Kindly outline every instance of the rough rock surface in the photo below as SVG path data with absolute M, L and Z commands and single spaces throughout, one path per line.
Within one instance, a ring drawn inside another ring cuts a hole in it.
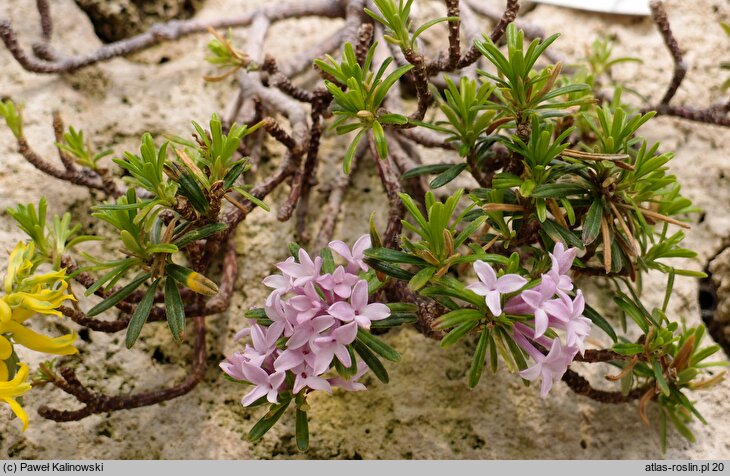
M 404 355 L 401 363 L 388 365 L 392 383 L 383 386 L 370 378 L 367 392 L 312 398 L 311 451 L 304 456 L 295 449 L 293 420 L 286 419 L 260 443 L 250 444 L 242 437 L 262 412 L 240 407 L 241 387 L 224 380 L 216 365 L 223 355 L 234 351 L 233 334 L 243 323 L 242 309 L 261 303 L 267 291 L 259 282 L 287 252 L 282 243 L 292 236 L 292 225 L 260 211 L 249 216 L 236 238 L 241 272 L 235 301 L 228 312 L 210 319 L 210 366 L 203 384 L 184 397 L 153 407 L 90 417 L 80 422 L 57 424 L 44 420 L 33 410 L 43 403 L 62 408 L 75 404 L 52 389 L 35 389 L 25 398 L 32 426 L 23 434 L 1 409 L 0 455 L 16 458 L 455 458 L 730 458 L 730 381 L 697 395 L 697 406 L 711 425 L 692 424 L 698 442 L 691 444 L 672 433 L 666 455 L 661 454 L 655 429 L 645 427 L 638 419 L 636 403 L 610 407 L 577 396 L 559 384 L 545 400 L 506 371 L 484 377 L 476 390 L 467 390 L 465 376 L 471 348 L 460 345 L 446 351 L 411 330 L 394 331 L 385 338 Z M 25 104 L 26 133 L 38 152 L 50 157 L 54 154 L 50 118 L 53 108 L 62 111 L 68 123 L 84 129 L 96 147 L 113 148 L 117 154 L 136 148 L 142 132 L 181 134 L 190 130 L 189 120 L 204 121 L 214 112 L 222 110 L 234 87 L 229 83 L 205 84 L 200 77 L 208 71 L 202 60 L 207 39 L 201 35 L 86 69 L 72 75 L 42 76 L 27 74 L 0 47 L 0 92 Z M 641 131 L 678 155 L 672 166 L 686 193 L 706 212 L 687 234 L 687 246 L 699 251 L 699 258 L 685 265 L 700 270 L 730 234 L 730 150 L 727 130 L 659 117 Z M 617 53 L 644 58 L 643 65 L 627 64 L 617 68 L 615 78 L 658 100 L 671 76 L 672 63 L 651 20 L 584 13 L 540 5 L 525 16 L 550 32 L 564 32 L 554 47 L 570 58 L 579 58 L 598 33 L 617 35 Z M 137 347 L 126 351 L 119 335 L 92 334 L 79 344 L 85 365 L 78 371 L 82 380 L 112 393 L 148 389 L 183 378 L 187 371 L 183 363 L 191 342 L 176 347 L 163 325 L 146 325 Z M 719 62 L 726 60 L 727 40 L 718 23 L 730 19 L 730 4 L 716 0 L 672 1 L 668 5 L 678 40 L 685 49 L 692 67 L 675 100 L 704 105 L 719 97 Z M 0 211 L 17 203 L 36 202 L 42 193 L 48 197 L 53 213 L 70 209 L 81 223 L 88 223 L 88 192 L 48 178 L 21 159 L 8 130 L 0 127 Z M 349 241 L 366 231 L 366 218 L 372 209 L 383 210 L 384 198 L 372 168 L 363 165 L 358 172 L 343 212 L 350 226 L 338 226 L 338 237 Z M 100 44 L 88 19 L 71 0 L 58 0 L 52 6 L 56 23 L 54 45 L 72 53 L 90 50 Z M 279 23 L 270 32 L 266 50 L 284 56 L 324 38 L 340 25 L 340 21 L 306 19 Z M 696 281 L 678 277 L 670 308 L 673 317 L 695 325 L 699 320 Z M 27 0 L 5 0 L 0 8 L 0 17 L 8 17 L 20 28 L 22 44 L 30 44 L 41 32 Z M 198 15 L 207 18 L 255 7 L 264 1 L 209 0 Z M 345 142 L 328 138 L 324 146 L 323 185 L 336 165 Z M 0 216 L 0 248 L 9 249 L 22 236 L 5 213 Z M 645 285 L 645 295 L 650 304 L 662 301 L 664 281 L 652 275 Z M 39 319 L 33 323 L 40 328 L 57 329 L 59 324 Z M 596 382 L 604 369 L 590 369 Z M 279 203 L 283 195 L 277 192 L 268 202 Z M 272 147 L 273 160 L 278 160 L 280 152 Z M 233 34 L 244 42 L 245 31 Z
M 714 310 L 712 324 L 717 335 L 713 336 L 722 344 L 726 350 L 730 349 L 730 248 L 726 248 L 709 263 L 709 270 L 712 275 L 713 292 L 708 293 L 707 296 L 711 301 L 709 306 L 717 306 Z
M 88 15 L 94 25 L 94 29 L 98 37 L 107 42 L 120 40 L 144 31 L 155 23 L 175 19 L 185 19 L 191 17 L 201 6 L 204 0 L 117 0 L 113 1 L 103 0 L 76 0 L 77 5 Z

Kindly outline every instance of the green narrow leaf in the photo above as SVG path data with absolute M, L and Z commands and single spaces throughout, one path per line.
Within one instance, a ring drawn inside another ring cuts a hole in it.
M 545 233 L 555 242 L 561 242 L 570 246 L 576 247 L 583 250 L 585 247 L 582 241 L 571 231 L 558 224 L 558 223 L 551 219 L 547 219 L 540 224 Z
M 463 172 L 467 167 L 467 163 L 462 163 L 453 166 L 448 169 L 435 178 L 429 183 L 429 187 L 433 189 L 439 188 L 451 182 Z
M 410 280 L 408 284 L 408 288 L 414 292 L 419 290 L 424 287 L 437 271 L 435 267 L 430 266 L 425 268 L 424 268 L 414 275 Z
M 463 323 L 453 329 L 442 338 L 440 345 L 443 348 L 449 347 L 455 343 L 463 337 L 478 325 L 480 321 L 478 320 L 472 320 Z
M 179 342 L 185 327 L 185 317 L 184 306 L 176 281 L 167 277 L 165 287 L 165 305 L 168 325 L 176 342 Z
M 408 179 L 417 177 L 423 175 L 440 174 L 450 169 L 455 165 L 451 164 L 431 164 L 429 165 L 424 165 L 415 167 L 410 169 L 401 175 L 401 179 Z
M 379 355 L 386 359 L 397 363 L 400 359 L 400 354 L 387 344 L 359 327 L 357 335 L 357 339 Z
M 485 326 L 483 329 L 476 347 L 469 372 L 468 379 L 468 384 L 470 388 L 474 388 L 478 384 L 485 366 L 485 362 L 487 347 L 489 340 L 489 329 Z
M 222 223 L 215 223 L 206 225 L 190 232 L 174 240 L 173 244 L 180 248 L 185 246 L 194 241 L 203 239 L 227 229 L 229 225 Z
M 362 128 L 357 134 L 346 150 L 343 160 L 343 169 L 345 174 L 349 174 L 351 171 L 352 163 L 357 147 L 362 139 L 367 129 Z
M 333 255 L 329 247 L 325 247 L 320 251 L 320 255 L 322 259 L 322 271 L 326 273 L 332 273 L 335 269 L 335 265 Z
M 398 279 L 408 281 L 415 275 L 408 271 L 404 270 L 397 266 L 387 263 L 373 259 L 366 259 L 365 262 L 371 267 L 376 270 Z
M 387 384 L 389 381 L 389 377 L 385 368 L 378 358 L 371 352 L 369 348 L 356 339 L 351 345 L 357 353 L 374 373 L 374 374 L 382 383 Z
M 613 342 L 617 342 L 618 340 L 617 336 L 614 330 L 608 321 L 602 316 L 593 308 L 586 304 L 583 312 L 584 316 L 591 320 L 594 324 L 607 334 L 612 340 Z
M 582 242 L 587 245 L 592 243 L 598 236 L 600 232 L 600 228 L 603 210 L 600 201 L 594 199 L 586 215 L 583 226 L 582 237 Z
M 248 439 L 251 443 L 260 440 L 273 426 L 282 416 L 290 404 L 290 400 L 277 404 L 272 405 L 269 412 L 254 425 L 248 433 Z
M 296 413 L 296 438 L 297 446 L 300 451 L 306 451 L 309 446 L 309 436 L 308 421 L 307 412 L 300 410 L 302 409 L 297 408 Z
M 655 377 L 658 384 L 662 392 L 665 396 L 669 396 L 671 392 L 665 379 L 663 373 L 661 365 L 657 359 L 653 363 L 653 368 Z
M 675 277 L 675 271 L 672 267 L 668 274 L 668 280 L 664 298 L 662 306 L 662 311 L 666 312 L 668 305 L 673 289 Z
M 392 312 L 388 318 L 382 320 L 376 321 L 371 322 L 371 329 L 383 329 L 397 327 L 403 325 L 412 324 L 418 321 L 418 317 L 416 314 L 407 312 L 401 313 Z
M 253 203 L 260 208 L 268 212 L 271 211 L 267 204 L 260 199 L 256 197 L 243 188 L 241 187 L 233 187 L 233 191 L 234 190 L 239 193 L 245 198 Z
M 374 121 L 372 124 L 373 137 L 378 155 L 380 159 L 385 159 L 388 155 L 388 147 L 386 138 L 385 133 L 381 125 L 378 121 Z
M 493 334 L 489 332 L 488 337 L 488 346 L 489 352 L 490 368 L 493 374 L 496 374 L 498 367 L 498 351 L 495 344 Z
M 133 292 L 149 278 L 151 277 L 151 273 L 144 273 L 118 291 L 114 294 L 98 304 L 88 311 L 87 316 L 91 317 L 95 316 L 119 303 Z
M 142 299 L 137 305 L 130 319 L 127 329 L 125 344 L 128 349 L 132 347 L 136 341 L 151 311 L 154 301 L 156 291 L 160 278 L 154 280 L 144 295 Z
M 208 201 L 202 191 L 198 184 L 195 180 L 192 175 L 179 168 L 181 173 L 177 181 L 179 185 L 179 192 L 186 197 L 197 211 L 204 214 L 207 212 L 209 206 Z
M 675 427 L 681 435 L 689 441 L 693 443 L 696 441 L 694 434 L 691 431 L 680 419 L 676 414 L 671 411 L 667 411 Z

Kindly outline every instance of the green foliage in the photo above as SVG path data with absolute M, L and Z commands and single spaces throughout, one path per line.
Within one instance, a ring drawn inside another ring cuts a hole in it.
M 368 131 L 372 132 L 380 158 L 385 158 L 389 153 L 383 125 L 402 125 L 407 123 L 407 118 L 403 115 L 384 112 L 380 109 L 388 92 L 395 82 L 414 66 L 410 65 L 401 66 L 385 76 L 387 68 L 393 60 L 392 56 L 383 62 L 375 73 L 370 71 L 376 43 L 371 46 L 362 66 L 358 63 L 354 49 L 350 43 L 345 43 L 341 62 L 326 54 L 326 61 L 315 59 L 315 64 L 325 73 L 333 77 L 337 82 L 325 80 L 325 86 L 334 98 L 333 112 L 338 118 L 332 126 L 339 135 L 358 131 L 344 155 L 343 166 L 345 173 L 349 173 L 357 146 Z
M 98 239 L 92 236 L 80 234 L 81 224 L 71 225 L 71 215 L 68 211 L 61 216 L 54 215 L 48 224 L 47 219 L 47 200 L 43 196 L 39 202 L 37 208 L 33 204 L 19 205 L 14 209 L 9 207 L 6 211 L 16 222 L 19 228 L 29 236 L 35 245 L 36 250 L 40 254 L 58 270 L 61 265 L 61 259 L 66 253 L 77 245 L 83 242 Z
M 3 116 L 7 125 L 17 139 L 20 139 L 23 135 L 22 109 L 14 104 L 9 98 L 3 101 L 0 101 L 0 116 Z
M 498 100 L 492 107 L 498 111 L 498 116 L 512 118 L 519 123 L 523 122 L 532 114 L 537 114 L 543 117 L 566 114 L 565 109 L 573 106 L 585 104 L 590 100 L 586 97 L 580 97 L 576 99 L 560 100 L 564 96 L 577 93 L 586 93 L 590 87 L 585 84 L 570 84 L 554 88 L 561 70 L 561 65 L 549 66 L 536 73 L 533 69 L 539 57 L 560 35 L 555 34 L 544 40 L 536 39 L 524 50 L 524 33 L 511 23 L 506 29 L 507 45 L 507 55 L 503 54 L 495 43 L 488 37 L 475 43 L 482 55 L 496 67 L 498 75 L 479 70 L 479 74 L 493 81 L 496 85 L 495 94 Z
M 438 94 L 433 95 L 439 100 L 439 108 L 446 117 L 447 121 L 438 121 L 434 124 L 422 123 L 422 125 L 446 134 L 446 141 L 455 143 L 458 148 L 459 155 L 465 157 L 475 146 L 479 136 L 485 132 L 492 123 L 495 113 L 494 111 L 485 109 L 494 90 L 494 86 L 488 83 L 484 83 L 478 86 L 476 80 L 470 80 L 464 77 L 460 79 L 458 87 L 449 77 L 444 76 L 447 87 L 443 92 L 443 98 Z
M 164 286 L 164 303 L 169 327 L 176 341 L 181 339 L 185 325 L 185 307 L 179 290 L 184 287 L 196 293 L 211 296 L 219 292 L 216 284 L 205 276 L 175 263 L 174 258 L 193 243 L 211 238 L 227 229 L 227 225 L 218 221 L 223 198 L 239 206 L 230 193 L 239 192 L 259 205 L 266 206 L 235 183 L 248 168 L 247 159 L 236 156 L 243 137 L 260 127 L 261 123 L 250 127 L 233 124 L 225 134 L 219 115 L 213 114 L 208 131 L 194 121 L 195 143 L 175 136 L 158 148 L 150 134 L 144 134 L 139 154 L 125 153 L 123 158 L 113 160 L 130 174 L 125 179 L 131 186 L 122 197 L 94 206 L 92 215 L 116 229 L 125 256 L 120 259 L 101 260 L 86 256 L 92 263 L 82 269 L 91 272 L 102 271 L 102 275 L 87 291 L 87 295 L 114 288 L 118 283 L 126 280 L 127 284 L 111 293 L 88 314 L 95 315 L 115 306 L 134 292 L 146 288 L 130 319 L 126 341 L 128 346 L 133 346 L 154 305 L 150 300 L 159 287 Z M 171 143 L 179 145 L 175 158 L 169 158 L 168 151 Z M 32 217 L 32 210 L 21 212 Z
M 213 29 L 208 30 L 214 37 L 207 45 L 210 54 L 204 59 L 209 63 L 219 69 L 223 69 L 227 68 L 227 70 L 216 76 L 210 75 L 203 78 L 208 81 L 220 81 L 235 73 L 240 69 L 244 68 L 249 69 L 255 69 L 256 65 L 252 63 L 250 59 L 244 52 L 237 49 L 233 46 L 233 42 L 231 30 L 229 29 L 225 37 Z
M 100 159 L 111 154 L 111 149 L 96 153 L 93 152 L 88 144 L 84 139 L 84 135 L 82 130 L 76 130 L 71 126 L 68 131 L 63 134 L 63 141 L 55 145 L 62 151 L 68 154 L 79 164 L 95 171 L 98 167 L 98 163 Z
M 385 37 L 386 41 L 399 46 L 403 50 L 416 50 L 416 41 L 419 36 L 428 29 L 439 23 L 449 21 L 457 21 L 459 17 L 443 17 L 431 20 L 420 26 L 412 33 L 413 23 L 410 17 L 410 11 L 414 0 L 398 0 L 397 6 L 394 0 L 375 0 L 373 1 L 379 12 L 377 13 L 367 8 L 363 9 L 369 16 L 387 28 Z

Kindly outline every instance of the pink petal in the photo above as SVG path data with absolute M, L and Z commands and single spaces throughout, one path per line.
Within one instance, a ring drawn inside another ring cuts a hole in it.
M 508 293 L 516 291 L 523 287 L 528 282 L 524 277 L 514 274 L 508 274 L 503 276 L 498 279 L 495 285 L 495 289 L 496 289 L 503 293 Z
M 299 278 L 306 275 L 306 272 L 301 265 L 293 261 L 291 262 L 283 262 L 278 264 L 277 268 L 287 275 L 295 278 Z
M 284 289 L 288 288 L 290 284 L 290 279 L 282 275 L 271 275 L 264 278 L 263 283 L 268 287 L 276 289 Z
M 501 305 L 501 296 L 499 291 L 489 291 L 486 296 L 486 302 L 487 306 L 494 316 L 498 316 L 502 314 Z
M 535 330 L 534 328 L 535 333 L 534 337 L 538 338 L 544 334 L 548 327 L 549 322 L 548 317 L 545 312 L 541 309 L 537 309 L 535 312 Z
M 548 394 L 551 388 L 552 388 L 553 382 L 552 378 L 548 375 L 543 374 L 542 379 L 541 385 L 541 389 L 540 393 L 542 398 L 546 398 Z
M 331 386 L 328 381 L 322 378 L 318 377 L 308 377 L 306 384 L 310 388 L 316 390 L 321 390 L 331 394 L 332 392 Z
M 359 280 L 355 285 L 352 292 L 351 300 L 352 306 L 356 311 L 360 311 L 367 306 L 368 302 L 368 286 L 367 281 L 363 280 Z
M 358 238 L 355 242 L 352 249 L 352 256 L 358 258 L 362 258 L 365 250 L 371 248 L 371 240 L 369 234 L 365 234 Z
M 361 314 L 368 317 L 371 321 L 381 320 L 389 317 L 391 313 L 390 309 L 387 305 L 380 303 L 372 303 L 367 306 L 362 312 Z
M 330 242 L 328 246 L 333 251 L 348 261 L 352 261 L 353 256 L 348 246 L 342 241 L 338 240 L 335 240 Z
M 526 303 L 534 309 L 539 308 L 542 303 L 542 298 L 541 293 L 535 290 L 532 289 L 524 291 L 520 294 L 525 303 Z
M 270 376 L 270 382 L 271 386 L 274 390 L 278 390 L 281 385 L 284 381 L 286 375 L 285 372 L 276 372 Z
M 340 362 L 346 367 L 349 368 L 352 364 L 351 357 L 345 346 L 338 346 L 335 350 L 335 354 Z
M 267 372 L 259 367 L 256 366 L 249 363 L 242 363 L 242 369 L 247 381 L 255 385 L 264 385 L 268 386 L 269 382 L 269 376 Z
M 315 267 L 315 264 L 307 252 L 304 248 L 300 248 L 298 252 L 299 263 L 304 267 L 309 270 Z M 316 261 L 316 256 L 315 259 Z
M 534 381 L 539 377 L 541 373 L 541 369 L 542 365 L 538 362 L 532 366 L 525 369 L 520 372 L 520 376 L 524 378 L 529 381 Z
M 261 386 L 257 386 L 242 398 L 242 402 L 243 406 L 249 406 L 261 397 L 267 394 L 269 390 L 268 387 Z
M 543 303 L 542 307 L 547 313 L 553 317 L 562 321 L 566 321 L 569 319 L 570 315 L 569 311 L 566 307 L 562 300 L 554 299 L 555 300 L 550 300 Z
M 340 297 L 345 299 L 349 298 L 352 294 L 352 289 L 349 285 L 341 283 L 334 286 L 334 292 Z
M 355 311 L 349 303 L 345 302 L 337 302 L 330 306 L 327 312 L 332 316 L 342 321 L 347 322 L 352 321 L 355 316 Z
M 274 363 L 274 367 L 277 372 L 282 372 L 291 369 L 304 362 L 304 356 L 301 351 L 297 350 L 287 349 L 281 353 Z
M 315 318 L 310 321 L 314 333 L 318 334 L 325 330 L 333 325 L 335 321 L 332 317 L 328 315 L 320 316 Z
M 492 289 L 488 286 L 484 284 L 481 282 L 477 282 L 466 286 L 466 288 L 481 296 L 486 296 Z
M 316 357 L 313 372 L 316 375 L 320 375 L 327 371 L 329 368 L 334 356 L 334 352 L 329 350 L 323 350 L 318 351 Z
M 474 262 L 474 269 L 479 279 L 491 289 L 496 285 L 497 279 L 496 273 L 492 267 L 492 266 L 485 262 L 480 260 Z
M 310 338 L 312 334 L 311 330 L 303 328 L 298 328 L 294 332 L 287 342 L 288 349 L 296 349 L 307 343 Z
M 333 331 L 332 335 L 337 342 L 341 344 L 346 345 L 351 343 L 355 340 L 358 331 L 358 327 L 356 322 L 352 322 L 337 329 Z
M 585 300 L 582 291 L 578 290 L 575 300 L 573 302 L 573 317 L 581 316 L 585 308 Z
M 272 389 L 267 394 L 267 399 L 270 403 L 274 404 L 278 403 L 278 393 L 277 391 Z

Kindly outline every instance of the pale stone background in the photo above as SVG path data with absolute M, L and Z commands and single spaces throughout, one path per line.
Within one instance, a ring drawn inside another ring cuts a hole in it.
M 56 391 L 36 389 L 25 398 L 32 425 L 24 435 L 3 407 L 0 455 L 17 458 L 512 458 L 730 458 L 730 385 L 727 381 L 709 391 L 693 395 L 710 426 L 692 423 L 698 442 L 692 445 L 672 433 L 666 455 L 660 453 L 656 431 L 639 422 L 636 404 L 606 406 L 575 395 L 560 383 L 544 401 L 534 387 L 525 389 L 518 378 L 502 370 L 495 376 L 486 373 L 478 387 L 469 392 L 465 379 L 471 349 L 460 344 L 447 351 L 409 329 L 391 333 L 385 338 L 403 354 L 402 363 L 388 365 L 392 382 L 385 386 L 370 378 L 368 392 L 312 397 L 311 450 L 305 456 L 296 451 L 293 420 L 285 418 L 261 443 L 248 444 L 243 437 L 262 412 L 240 407 L 241 388 L 222 379 L 215 363 L 236 348 L 231 336 L 243 323 L 242 309 L 261 303 L 267 290 L 259 282 L 286 253 L 282 243 L 292 235 L 292 225 L 278 223 L 274 215 L 258 211 L 249 217 L 236 237 L 241 271 L 234 305 L 226 314 L 210 319 L 212 355 L 205 382 L 186 396 L 161 405 L 88 418 L 80 422 L 57 424 L 41 419 L 34 409 L 44 402 L 62 408 L 75 404 Z M 71 75 L 42 76 L 25 73 L 0 47 L 0 96 L 8 95 L 25 104 L 26 132 L 38 152 L 49 157 L 54 154 L 49 113 L 59 108 L 68 123 L 84 129 L 96 147 L 135 151 L 142 132 L 186 134 L 191 120 L 206 121 L 212 112 L 221 111 L 233 88 L 232 83 L 205 84 L 200 77 L 210 71 L 203 61 L 207 37 L 200 36 L 157 47 L 128 59 L 117 59 Z M 702 221 L 688 233 L 687 245 L 699 251 L 700 259 L 687 265 L 701 270 L 730 234 L 730 134 L 724 129 L 659 117 L 642 130 L 646 136 L 678 154 L 671 166 L 682 182 L 684 192 L 705 210 Z M 616 78 L 658 100 L 671 75 L 671 60 L 650 20 L 584 13 L 540 5 L 524 16 L 549 31 L 564 33 L 553 48 L 576 60 L 599 33 L 616 34 L 618 53 L 642 57 L 644 65 L 628 64 L 616 69 Z M 124 350 L 119 337 L 92 333 L 88 342 L 79 342 L 85 365 L 78 370 L 82 380 L 113 393 L 147 389 L 184 378 L 188 345 L 175 346 L 163 324 L 147 326 L 133 351 Z M 675 100 L 705 105 L 717 99 L 726 74 L 718 69 L 719 62 L 728 60 L 728 41 L 717 23 L 730 20 L 730 4 L 721 0 L 673 1 L 667 5 L 679 43 L 685 48 L 692 67 Z M 10 131 L 0 127 L 0 209 L 48 196 L 53 213 L 71 209 L 76 219 L 88 224 L 88 192 L 40 174 L 17 154 Z M 372 168 L 364 165 L 356 175 L 350 198 L 344 209 L 349 226 L 337 228 L 338 237 L 349 241 L 365 231 L 370 210 L 384 208 L 383 195 Z M 270 32 L 266 50 L 285 57 L 327 36 L 341 24 L 338 20 L 305 19 L 277 24 Z M 54 44 L 69 52 L 87 51 L 100 44 L 90 23 L 71 0 L 56 0 L 52 6 L 56 21 Z M 41 34 L 32 0 L 1 0 L 0 17 L 8 17 L 22 31 L 21 42 L 27 46 Z M 699 321 L 696 281 L 678 278 L 670 309 L 673 316 L 693 324 Z M 207 18 L 257 7 L 263 0 L 209 0 L 197 16 Z M 334 168 L 345 142 L 328 138 L 324 147 L 323 184 Z M 0 248 L 9 249 L 22 236 L 4 211 L 0 216 Z M 646 297 L 652 304 L 661 301 L 663 280 L 647 280 Z M 35 325 L 59 333 L 58 324 L 39 321 Z M 416 3 L 438 11 L 443 6 L 421 1 Z M 268 202 L 279 204 L 284 195 L 277 192 Z M 281 152 L 271 148 L 275 161 Z

